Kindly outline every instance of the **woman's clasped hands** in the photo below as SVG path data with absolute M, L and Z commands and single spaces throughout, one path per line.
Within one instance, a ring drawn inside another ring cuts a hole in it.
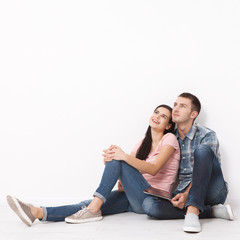
M 107 161 L 118 160 L 125 160 L 126 158 L 126 153 L 119 147 L 115 145 L 111 145 L 108 149 L 104 149 L 103 152 L 102 156 L 104 157 L 104 163 L 109 162 Z

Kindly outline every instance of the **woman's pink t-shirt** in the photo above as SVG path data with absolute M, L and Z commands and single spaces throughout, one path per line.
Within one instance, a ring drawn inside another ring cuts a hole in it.
M 176 179 L 176 177 L 178 172 L 180 157 L 180 151 L 178 141 L 175 135 L 171 133 L 166 133 L 168 134 L 165 134 L 156 148 L 155 151 L 150 153 L 145 161 L 150 163 L 154 162 L 161 149 L 162 146 L 167 145 L 172 146 L 175 150 L 175 151 L 159 171 L 155 176 L 153 176 L 147 173 L 142 174 L 149 184 L 153 187 L 167 191 L 171 192 Z M 142 142 L 141 140 L 134 148 L 132 152 L 136 154 L 138 149 Z

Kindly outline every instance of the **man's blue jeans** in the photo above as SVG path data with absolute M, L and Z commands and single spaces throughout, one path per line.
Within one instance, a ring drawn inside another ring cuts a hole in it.
M 144 192 L 150 185 L 138 170 L 132 167 L 126 163 L 122 161 L 114 160 L 110 162 L 107 162 L 103 173 L 101 181 L 99 186 L 94 194 L 102 199 L 104 203 L 101 209 L 103 215 L 107 215 L 125 212 L 130 211 L 128 212 L 144 213 L 142 207 L 143 200 L 148 196 Z M 69 216 L 79 211 L 84 206 L 88 206 L 91 200 L 86 200 L 77 204 L 55 207 L 43 207 L 44 212 L 44 216 L 43 221 L 64 221 L 65 217 Z M 111 191 L 120 177 L 124 190 L 125 192 Z
M 192 184 L 191 189 L 190 189 L 185 207 L 185 209 L 181 209 L 174 207 L 170 201 L 151 196 L 146 198 L 143 203 L 143 209 L 149 216 L 161 219 L 180 219 L 184 218 L 186 211 L 187 206 L 191 205 L 197 207 L 200 211 L 200 218 L 210 218 L 213 216 L 211 206 L 225 202 L 228 192 L 227 184 L 224 180 L 220 164 L 211 148 L 206 145 L 201 145 L 195 150 L 194 155 L 194 162 Z M 184 188 L 183 192 L 186 190 Z

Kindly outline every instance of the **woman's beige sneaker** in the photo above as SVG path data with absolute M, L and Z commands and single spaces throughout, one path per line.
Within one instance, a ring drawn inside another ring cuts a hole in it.
M 34 222 L 36 218 L 32 215 L 30 207 L 30 204 L 27 204 L 22 202 L 13 196 L 9 196 L 8 194 L 7 199 L 7 201 L 12 210 L 18 215 L 18 216 L 26 225 L 31 226 L 33 222 Z
M 101 210 L 96 213 L 91 212 L 89 208 L 88 210 L 86 207 L 74 214 L 65 218 L 65 222 L 69 223 L 73 223 L 77 224 L 78 223 L 83 223 L 97 221 L 102 220 L 102 217 Z

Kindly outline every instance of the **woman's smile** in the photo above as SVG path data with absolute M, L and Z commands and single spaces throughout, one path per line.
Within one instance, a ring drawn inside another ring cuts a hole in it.
M 154 118 L 152 120 L 155 124 L 159 124 L 159 121 Z

